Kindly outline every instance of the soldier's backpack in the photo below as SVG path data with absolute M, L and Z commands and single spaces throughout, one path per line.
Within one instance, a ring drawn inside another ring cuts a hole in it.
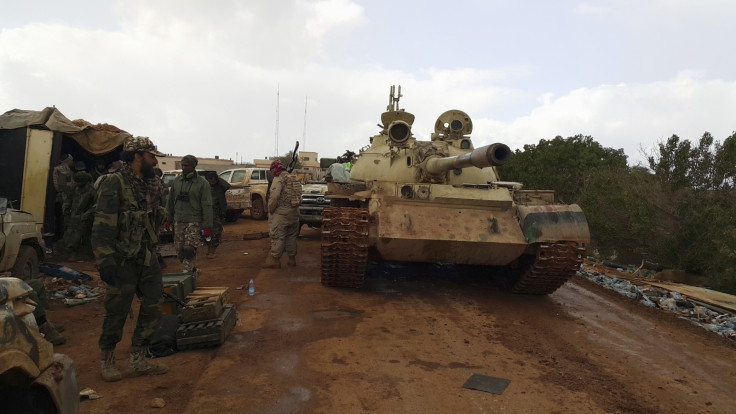
M 282 190 L 284 195 L 288 201 L 291 207 L 295 207 L 301 205 L 302 195 L 302 187 L 300 182 L 296 174 L 283 172 L 280 174 L 283 178 L 283 188 Z

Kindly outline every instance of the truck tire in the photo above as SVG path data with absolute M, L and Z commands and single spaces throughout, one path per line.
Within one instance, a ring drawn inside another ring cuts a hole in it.
M 264 205 L 262 197 L 255 197 L 252 201 L 251 210 L 250 208 L 251 213 L 251 217 L 256 220 L 264 220 L 267 216 Z
M 226 213 L 225 217 L 225 221 L 228 222 L 236 222 L 240 216 L 242 214 L 243 210 L 228 210 Z
M 39 264 L 37 252 L 32 246 L 22 245 L 20 248 L 15 264 L 12 271 L 12 276 L 24 280 L 29 280 L 38 278 L 39 270 Z

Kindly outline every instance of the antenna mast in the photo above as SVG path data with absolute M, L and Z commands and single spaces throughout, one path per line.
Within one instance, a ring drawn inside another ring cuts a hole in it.
M 280 85 L 277 84 L 277 95 L 276 116 L 275 137 L 275 151 L 274 156 L 278 158 L 279 152 L 278 154 L 278 149 L 279 127 L 279 103 Z

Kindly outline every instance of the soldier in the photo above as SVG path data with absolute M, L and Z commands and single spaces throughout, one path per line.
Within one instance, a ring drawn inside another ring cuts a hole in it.
M 48 320 L 46 309 L 49 307 L 46 290 L 42 279 L 32 279 L 24 281 L 34 290 L 28 296 L 36 305 L 33 314 L 38 326 L 39 330 L 44 336 L 46 340 L 54 345 L 61 345 L 65 343 L 66 339 L 60 332 L 64 332 L 64 326 L 60 324 L 56 324 Z
M 207 242 L 208 247 L 207 258 L 215 258 L 215 252 L 221 241 L 221 237 L 223 230 L 223 223 L 226 214 L 227 208 L 226 191 L 232 186 L 221 178 L 214 172 L 210 170 L 205 177 L 210 185 L 213 208 L 213 220 L 212 237 L 211 241 Z
M 268 201 L 269 221 L 269 233 L 271 240 L 271 248 L 269 256 L 263 266 L 265 268 L 281 268 L 280 258 L 285 250 L 288 256 L 288 266 L 296 266 L 295 258 L 297 251 L 296 239 L 299 232 L 299 212 L 298 207 L 301 203 L 301 185 L 295 175 L 288 173 L 280 161 L 273 161 L 270 166 L 270 170 L 273 174 L 274 178 L 270 189 Z
M 111 174 L 102 182 L 99 190 L 92 234 L 92 245 L 101 279 L 108 284 L 104 304 L 106 311 L 101 334 L 98 342 L 102 356 L 101 366 L 102 378 L 106 381 L 118 381 L 122 377 L 115 365 L 114 349 L 122 337 L 123 329 L 134 295 L 140 298 L 140 308 L 130 351 L 129 363 L 133 375 L 154 375 L 166 373 L 169 367 L 151 362 L 148 347 L 153 333 L 159 328 L 161 316 L 160 306 L 162 299 L 162 275 L 155 253 L 155 246 L 158 240 L 155 230 L 164 222 L 165 212 L 161 204 L 162 182 L 155 177 L 153 169 L 157 164 L 156 156 L 164 156 L 147 137 L 129 137 L 124 141 L 122 159 L 126 163 L 119 172 Z
M 70 212 L 71 210 L 69 225 L 61 241 L 62 250 L 62 254 L 74 254 L 76 259 L 80 258 L 87 259 L 91 256 L 91 249 L 90 240 L 92 224 L 94 217 L 94 208 L 96 196 L 96 192 L 91 182 L 93 177 L 83 169 L 82 166 L 77 166 L 78 171 L 75 172 L 73 177 L 74 189 L 72 194 Z
M 213 222 L 213 213 L 211 193 L 209 184 L 204 178 L 199 176 L 195 169 L 199 161 L 192 155 L 185 155 L 181 161 L 182 173 L 174 179 L 168 196 L 167 209 L 168 217 L 174 224 L 174 243 L 184 273 L 190 272 L 195 268 L 196 250 L 199 245 L 202 236 L 209 237 Z
M 59 164 L 54 168 L 52 176 L 53 185 L 56 192 L 56 231 L 57 239 L 61 237 L 65 229 L 65 225 L 68 224 L 69 211 L 64 210 L 64 205 L 67 204 L 71 194 L 72 168 L 74 160 L 71 154 L 63 154 Z

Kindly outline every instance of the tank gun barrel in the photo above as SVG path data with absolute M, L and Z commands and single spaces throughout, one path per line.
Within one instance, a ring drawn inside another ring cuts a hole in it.
M 430 158 L 426 164 L 426 170 L 431 174 L 440 174 L 453 169 L 473 167 L 482 168 L 493 166 L 500 166 L 504 164 L 508 161 L 511 151 L 507 145 L 500 143 L 495 143 L 475 149 L 471 152 L 457 156 L 438 158 Z

